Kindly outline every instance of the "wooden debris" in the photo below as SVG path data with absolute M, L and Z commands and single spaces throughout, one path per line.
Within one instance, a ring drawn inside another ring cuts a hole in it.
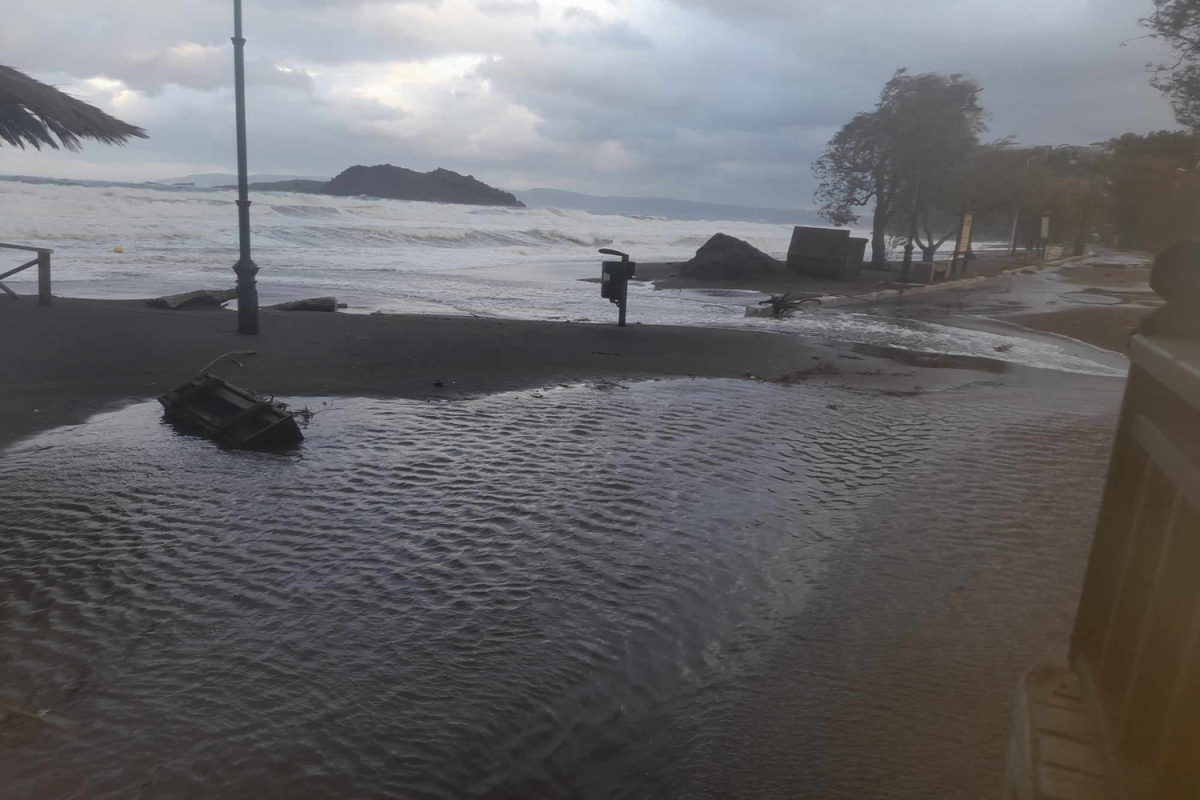
M 287 302 L 265 307 L 270 310 L 285 311 L 336 312 L 339 305 L 335 297 L 318 297 Z
M 224 289 L 222 290 L 200 290 L 146 300 L 146 305 L 159 308 L 165 308 L 173 310 L 212 307 L 220 306 L 237 297 L 237 289 Z

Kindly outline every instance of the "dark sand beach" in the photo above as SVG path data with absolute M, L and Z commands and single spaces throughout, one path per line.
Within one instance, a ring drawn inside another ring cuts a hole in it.
M 773 333 L 691 327 L 599 325 L 458 317 L 262 312 L 262 334 L 256 338 L 237 335 L 235 314 L 228 311 L 170 311 L 147 308 L 142 302 L 57 299 L 52 307 L 40 307 L 31 299 L 6 303 L 0 313 L 0 337 L 16 344 L 5 354 L 3 388 L 0 393 L 0 446 L 46 427 L 77 422 L 114 403 L 156 396 L 187 380 L 223 353 L 253 349 L 258 355 L 239 357 L 244 369 L 226 361 L 214 371 L 243 386 L 272 395 L 324 395 L 444 398 L 605 378 L 700 377 L 773 379 L 807 370 L 822 362 L 839 363 L 838 355 L 856 358 L 850 344 L 824 343 Z M 840 376 L 836 368 L 810 376 L 812 380 L 854 379 L 880 385 L 901 380 L 890 376 L 889 362 L 878 358 L 878 376 Z M 955 381 L 953 371 L 942 379 Z

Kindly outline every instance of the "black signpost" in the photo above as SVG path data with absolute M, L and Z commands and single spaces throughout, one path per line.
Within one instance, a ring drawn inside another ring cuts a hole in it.
M 602 261 L 601 291 L 601 297 L 619 306 L 619 318 L 618 325 L 623 328 L 626 324 L 627 292 L 629 279 L 634 278 L 636 263 L 630 261 L 627 254 L 611 249 L 606 248 L 598 250 L 601 254 L 621 257 L 622 261 Z

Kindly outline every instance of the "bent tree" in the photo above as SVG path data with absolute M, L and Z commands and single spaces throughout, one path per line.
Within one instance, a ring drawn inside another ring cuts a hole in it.
M 814 197 L 819 205 L 822 218 L 838 226 L 857 223 L 860 210 L 872 204 L 872 264 L 882 266 L 886 260 L 886 232 L 889 223 L 905 208 L 920 175 L 923 196 L 934 199 L 944 193 L 952 176 L 978 142 L 978 135 L 986 129 L 985 113 L 978 103 L 979 84 L 961 74 L 945 75 L 934 73 L 911 75 L 900 68 L 885 85 L 874 111 L 859 113 L 836 133 L 812 168 L 818 184 Z
M 1172 48 L 1172 58 L 1166 62 L 1152 66 L 1154 75 L 1150 83 L 1169 98 L 1178 122 L 1195 130 L 1200 129 L 1200 0 L 1154 0 L 1155 12 L 1139 22 L 1151 31 L 1150 35 L 1163 41 Z

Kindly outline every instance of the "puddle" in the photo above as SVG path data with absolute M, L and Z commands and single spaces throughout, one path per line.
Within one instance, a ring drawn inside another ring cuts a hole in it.
M 973 681 L 988 697 L 1011 695 L 1008 671 L 1063 621 L 1034 608 L 1078 569 L 1092 503 L 1098 490 L 1119 389 L 1069 390 L 1058 396 L 992 384 L 955 397 L 877 397 L 819 387 L 702 380 L 630 384 L 618 392 L 583 386 L 504 394 L 452 403 L 311 398 L 288 401 L 320 409 L 299 449 L 282 455 L 228 451 L 165 426 L 156 403 L 139 404 L 35 437 L 0 453 L 5 597 L 0 625 L 0 703 L 47 713 L 69 725 L 0 734 L 0 771 L 10 796 L 165 797 L 688 797 L 723 794 L 746 759 L 734 754 L 747 742 L 763 753 L 786 740 L 763 739 L 789 691 L 810 699 L 787 717 L 806 727 L 788 742 L 806 755 L 737 779 L 740 786 L 778 778 L 802 794 L 830 787 L 795 771 L 813 765 L 862 787 L 863 735 L 908 726 L 895 747 L 924 749 L 908 762 L 928 778 L 935 764 L 972 765 L 972 789 L 986 786 L 1010 716 L 914 728 L 904 720 L 916 703 L 887 689 L 923 660 L 917 628 L 885 651 L 844 636 L 904 612 L 931 621 L 929 602 L 973 616 L 969 648 L 921 674 L 924 682 Z M 927 572 L 935 564 L 966 573 L 988 565 L 969 592 L 950 595 Z M 882 706 L 841 716 L 827 703 L 852 695 Z M 949 513 L 931 513 L 927 502 L 950 491 L 971 499 Z M 1067 479 L 1046 459 L 1050 442 L 1072 468 Z M 945 774 L 939 787 L 949 794 L 964 788 L 963 776 Z M 790 688 L 765 696 L 750 690 L 782 679 Z M 1047 506 L 1034 495 L 1052 487 L 1063 506 Z M 868 562 L 881 577 L 863 582 L 852 575 Z M 998 598 L 1008 610 L 1002 620 L 988 617 Z M 870 682 L 854 672 L 877 662 Z

